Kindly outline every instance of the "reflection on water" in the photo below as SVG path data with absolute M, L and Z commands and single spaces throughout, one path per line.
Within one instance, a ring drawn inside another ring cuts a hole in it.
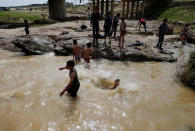
M 74 99 L 68 96 L 68 94 L 61 98 L 59 97 L 59 93 L 69 81 L 68 75 L 68 71 L 57 71 L 58 67 L 64 65 L 66 61 L 73 57 L 56 57 L 52 53 L 42 56 L 17 56 L 16 54 L 5 51 L 0 51 L 0 111 L 0 130 L 4 131 L 23 130 L 27 131 L 31 130 L 35 131 L 40 130 L 58 131 L 62 130 L 73 131 L 96 130 L 113 131 L 130 131 L 128 130 L 137 131 L 186 131 L 195 128 L 195 92 L 174 81 L 174 74 L 176 67 L 176 63 L 162 63 L 148 62 L 142 63 L 124 62 L 113 62 L 105 60 L 93 61 L 89 67 L 82 63 L 76 66 L 81 82 L 81 87 L 78 93 L 78 97 Z M 116 78 L 121 79 L 120 88 L 115 90 L 108 90 L 102 89 L 112 85 Z

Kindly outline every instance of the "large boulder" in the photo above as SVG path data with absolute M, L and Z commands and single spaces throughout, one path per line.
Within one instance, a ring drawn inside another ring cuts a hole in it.
M 3 49 L 16 52 L 20 52 L 21 50 L 21 49 L 16 47 L 12 42 L 15 38 L 16 40 L 16 37 L 14 36 L 1 35 L 0 38 L 0 47 Z
M 28 54 L 32 54 L 39 55 L 44 54 L 49 52 L 53 52 L 54 50 L 55 41 L 47 36 L 45 35 L 30 35 L 26 36 L 22 36 L 17 38 L 16 40 L 12 41 L 16 47 L 23 49 L 21 50 Z
M 187 41 L 190 43 L 194 43 L 195 45 L 195 30 L 191 30 L 193 31 L 189 31 L 187 38 Z
M 140 44 L 142 45 L 137 44 L 133 44 L 133 46 L 129 45 L 129 46 L 124 47 L 124 49 L 120 50 L 118 46 L 111 45 L 113 46 L 109 47 L 111 46 L 106 46 L 105 48 L 101 48 L 97 50 L 96 49 L 94 54 L 96 58 L 103 58 L 113 60 L 118 60 L 137 61 L 141 62 L 142 61 L 155 61 L 159 62 L 163 61 L 170 62 L 174 62 L 178 60 L 176 58 L 171 55 L 173 54 L 165 51 L 162 52 L 157 49 L 152 47 L 145 44 Z
M 195 51 L 193 51 L 192 53 L 191 51 L 190 57 L 186 57 L 185 59 L 185 57 L 178 62 L 177 73 L 178 78 L 186 85 L 191 87 L 195 89 Z

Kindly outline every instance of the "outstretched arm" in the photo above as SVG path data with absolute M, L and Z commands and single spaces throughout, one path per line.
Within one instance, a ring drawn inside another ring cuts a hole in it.
M 62 97 L 67 90 L 72 87 L 73 82 L 75 77 L 75 73 L 73 73 L 75 72 L 71 73 L 70 78 L 70 82 L 69 83 L 65 88 L 60 94 L 60 97 Z

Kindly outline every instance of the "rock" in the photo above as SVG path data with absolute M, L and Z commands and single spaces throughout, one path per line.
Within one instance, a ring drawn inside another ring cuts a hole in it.
M 166 35 L 173 35 L 173 28 L 172 27 L 168 27 L 167 32 L 166 30 Z
M 194 43 L 195 45 L 195 30 L 191 30 L 193 31 L 189 31 L 187 37 L 187 42 L 190 43 Z
M 0 36 L 0 47 L 3 49 L 16 52 L 20 52 L 21 50 L 21 49 L 16 47 L 12 42 L 14 39 L 17 39 L 13 36 Z
M 50 52 L 53 52 L 54 51 L 54 47 L 55 41 L 47 36 L 45 35 L 30 35 L 26 36 L 22 36 L 17 38 L 16 40 L 12 41 L 16 47 L 23 49 L 21 50 L 28 54 L 33 55 L 31 54 L 40 55 Z
M 103 58 L 113 60 L 119 60 L 136 61 L 140 61 L 138 62 L 145 61 L 156 61 L 161 62 L 159 61 L 173 62 L 177 61 L 177 59 L 173 57 L 171 53 L 161 53 L 159 50 L 149 46 L 146 46 L 145 44 L 137 47 L 125 47 L 123 48 L 125 49 L 121 50 L 116 46 L 112 45 L 114 46 L 109 47 L 109 46 L 102 48 L 98 49 L 100 50 L 95 50 L 95 54 L 96 58 Z

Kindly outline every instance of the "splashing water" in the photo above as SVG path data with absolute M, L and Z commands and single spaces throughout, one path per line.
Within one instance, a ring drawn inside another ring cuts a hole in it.
M 28 131 L 46 130 L 51 131 L 58 131 L 62 130 L 71 131 L 97 130 L 112 131 L 148 131 L 187 131 L 195 126 L 195 93 L 181 84 L 174 81 L 174 74 L 176 67 L 176 63 L 165 63 L 145 62 L 141 63 L 125 62 L 115 62 L 104 60 L 94 61 L 88 66 L 83 63 L 76 66 L 81 84 L 77 99 L 74 99 L 65 94 L 61 99 L 59 96 L 60 91 L 65 87 L 69 80 L 68 75 L 68 71 L 57 71 L 58 67 L 65 65 L 66 61 L 73 57 L 57 57 L 52 53 L 41 56 L 23 56 L 5 51 L 0 50 L 0 111 L 0 130 L 4 131 L 19 131 L 23 130 Z M 107 90 L 118 77 L 121 81 L 120 86 L 117 90 Z

